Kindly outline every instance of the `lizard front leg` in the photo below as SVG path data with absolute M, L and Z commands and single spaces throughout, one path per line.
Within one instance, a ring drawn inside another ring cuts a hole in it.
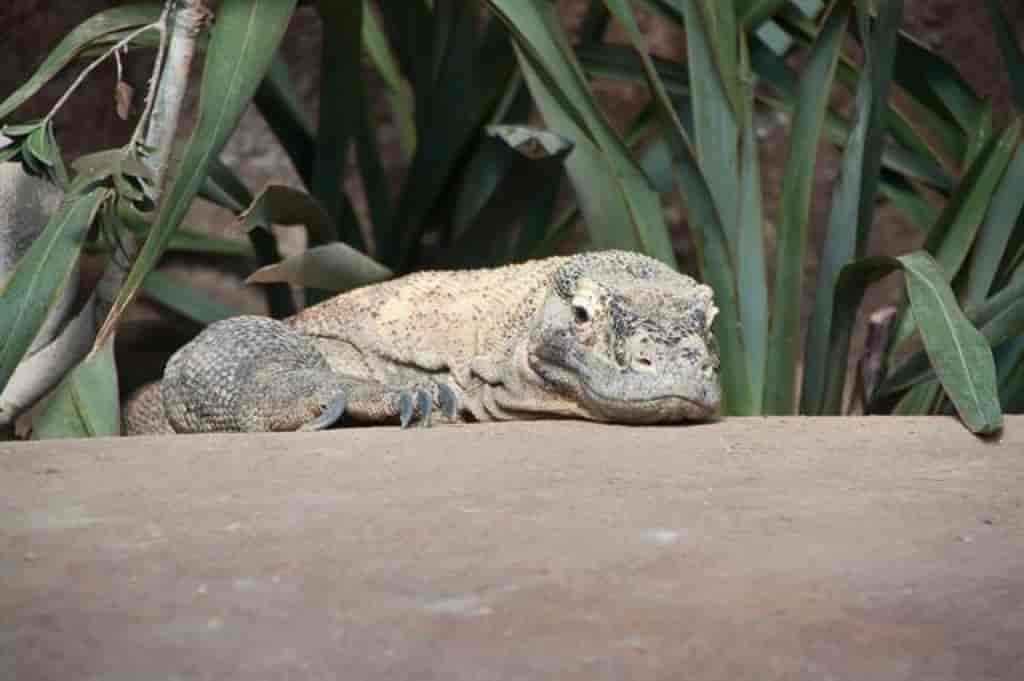
M 307 336 L 277 321 L 265 317 L 243 316 L 220 321 L 207 328 L 169 359 L 160 388 L 167 419 L 176 432 L 260 431 L 315 430 L 332 426 L 345 413 L 360 421 L 376 423 L 397 420 L 406 426 L 416 414 L 428 424 L 435 399 L 424 390 L 395 390 L 369 379 L 334 372 Z M 440 403 L 449 411 L 443 394 Z

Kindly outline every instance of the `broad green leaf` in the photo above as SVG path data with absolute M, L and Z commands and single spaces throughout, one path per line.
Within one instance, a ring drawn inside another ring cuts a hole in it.
M 248 231 L 258 227 L 269 228 L 273 225 L 300 225 L 306 227 L 310 242 L 328 242 L 331 225 L 330 217 L 320 203 L 312 196 L 298 189 L 284 185 L 268 185 L 260 193 L 248 208 L 238 216 L 244 230 Z
M 1017 143 L 1015 152 L 989 202 L 984 220 L 971 253 L 971 261 L 966 271 L 968 279 L 966 297 L 967 304 L 978 303 L 987 298 L 995 281 L 1002 259 L 1008 248 L 1013 230 L 1024 209 L 1024 144 Z
M 193 286 L 187 282 L 154 269 L 147 277 L 143 287 L 144 293 L 152 299 L 177 313 L 202 325 L 208 325 L 219 320 L 243 314 L 230 305 L 221 302 L 208 292 Z
M 31 344 L 51 307 L 68 284 L 89 229 L 103 201 L 109 198 L 108 189 L 96 188 L 82 195 L 67 196 L 41 233 L 25 253 L 0 292 L 0 329 L 4 329 L 0 344 L 0 393 L 7 383 L 21 359 Z
M 220 4 L 207 51 L 201 87 L 198 120 L 182 152 L 178 167 L 188 171 L 176 173 L 162 196 L 156 222 L 126 278 L 97 339 L 97 345 L 102 344 L 113 332 L 119 319 L 156 263 L 198 192 L 211 164 L 215 160 L 237 124 L 267 71 L 292 14 L 296 0 L 225 0 Z
M 643 252 L 675 266 L 675 260 L 658 197 L 625 146 L 596 105 L 552 7 L 543 0 L 488 0 L 489 5 L 511 30 L 526 81 L 549 128 L 572 141 L 576 147 L 565 163 L 588 226 L 592 244 L 599 248 L 621 248 Z
M 779 201 L 774 292 L 768 343 L 769 360 L 764 385 L 764 410 L 770 414 L 789 414 L 795 410 L 797 370 L 800 340 L 802 288 L 818 142 L 821 136 L 843 37 L 849 15 L 845 7 L 836 7 L 832 11 L 813 46 L 795 97 L 796 109 L 789 138 L 790 146 L 783 177 Z M 852 136 L 846 149 L 855 150 L 857 138 Z
M 1024 334 L 1024 276 L 984 302 L 968 304 L 964 313 L 970 321 L 984 336 L 990 347 L 997 348 L 1002 344 Z M 879 397 L 902 391 L 933 376 L 927 354 L 922 350 L 913 354 L 888 375 L 876 391 Z
M 338 293 L 368 284 L 383 281 L 393 277 L 393 273 L 387 268 L 364 254 L 341 242 L 335 242 L 330 244 L 309 248 L 298 254 L 258 270 L 248 277 L 246 283 L 287 283 L 298 286 L 310 287 Z
M 239 217 L 240 224 L 247 233 L 261 263 L 265 266 L 270 266 L 280 261 L 276 240 L 271 229 L 273 225 L 291 226 L 300 225 L 306 228 L 309 243 L 328 243 L 331 239 L 331 219 L 319 202 L 311 196 L 300 190 L 281 185 L 268 185 Z M 266 293 L 272 316 L 279 318 L 290 316 L 294 310 L 293 296 L 289 287 L 275 283 L 267 286 Z
M 941 385 L 936 379 L 930 379 L 911 388 L 898 402 L 892 410 L 892 415 L 927 415 L 933 413 L 938 404 L 942 401 L 943 394 Z
M 131 4 L 112 8 L 99 12 L 80 24 L 63 38 L 59 44 L 53 48 L 31 77 L 0 103 L 0 120 L 5 118 L 23 103 L 35 94 L 49 81 L 93 43 L 110 34 L 138 28 L 154 22 L 160 17 L 163 3 L 155 2 Z
M 999 0 L 987 0 L 991 18 L 992 25 L 998 39 L 1006 69 L 1012 88 L 1012 92 L 1018 111 L 1024 113 L 1024 53 L 1012 28 L 1013 24 L 1010 22 L 1001 8 Z
M 849 345 L 849 336 L 861 298 L 868 284 L 896 269 L 904 271 L 911 309 L 921 331 L 923 343 L 933 369 L 964 422 L 972 432 L 983 434 L 995 432 L 1001 428 L 1002 418 L 998 399 L 995 366 L 989 345 L 985 338 L 968 320 L 960 308 L 944 273 L 936 261 L 927 252 L 918 251 L 898 258 L 884 257 L 868 258 L 842 268 L 835 292 L 835 314 L 829 356 L 829 381 L 825 412 L 838 413 L 842 395 L 842 381 L 839 377 L 845 374 Z
M 800 411 L 807 414 L 838 413 L 846 376 L 845 369 L 829 361 L 835 351 L 844 353 L 849 345 L 849 336 L 836 340 L 833 320 L 836 285 L 842 268 L 863 255 L 873 218 L 885 139 L 885 105 L 888 95 L 903 7 L 902 0 L 890 0 L 881 7 L 873 28 L 869 28 L 868 10 L 863 2 L 858 4 L 859 30 L 865 50 L 865 72 L 858 82 L 854 117 L 856 124 L 844 152 L 837 186 L 834 190 L 818 274 L 814 303 L 805 340 L 804 367 Z
M 120 414 L 117 370 L 114 359 L 113 341 L 107 343 L 97 352 L 90 355 L 69 372 L 46 402 L 41 413 L 33 423 L 32 439 L 77 438 L 115 436 L 120 435 Z

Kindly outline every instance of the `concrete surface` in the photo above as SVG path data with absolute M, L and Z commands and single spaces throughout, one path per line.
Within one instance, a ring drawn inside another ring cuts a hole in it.
M 279 436 L 217 436 L 0 444 L 0 679 L 43 679 L 589 679 L 851 679 L 1024 679 L 1024 418 L 1011 417 L 1001 442 L 978 442 L 951 419 L 741 419 L 687 428 L 626 428 L 571 422 L 439 427 L 429 430 L 366 429 Z

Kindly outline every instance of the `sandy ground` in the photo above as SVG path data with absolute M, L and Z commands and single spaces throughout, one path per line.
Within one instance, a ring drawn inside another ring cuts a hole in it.
M 209 436 L 0 444 L 0 679 L 691 679 L 980 680 L 1024 678 L 1024 417 L 1011 417 L 1002 440 L 982 443 L 947 418 L 741 419 L 687 428 L 623 428 L 568 421 L 406 430 L 384 428 L 273 436 Z

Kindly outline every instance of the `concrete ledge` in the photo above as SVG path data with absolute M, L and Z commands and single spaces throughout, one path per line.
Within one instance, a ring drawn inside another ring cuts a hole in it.
M 1024 679 L 1024 417 L 1010 417 L 1001 442 L 981 443 L 950 418 L 740 419 L 689 428 L 625 428 L 570 422 L 440 427 L 428 430 L 366 429 L 277 436 L 200 436 L 0 445 L 0 679 L 729 679 Z

